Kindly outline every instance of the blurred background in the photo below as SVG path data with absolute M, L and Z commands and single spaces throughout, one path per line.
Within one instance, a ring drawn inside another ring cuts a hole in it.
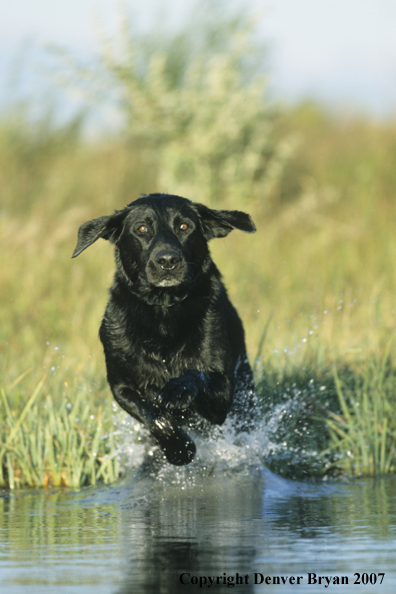
M 97 352 L 97 328 L 112 273 L 111 251 L 107 245 L 99 245 L 79 261 L 68 261 L 80 222 L 107 213 L 146 192 L 166 191 L 225 208 L 244 208 L 254 216 L 259 230 L 255 237 L 237 236 L 212 245 L 230 291 L 246 321 L 252 357 L 267 320 L 275 349 L 305 348 L 319 334 L 327 348 L 342 345 L 344 353 L 372 347 L 374 337 L 394 327 L 395 242 L 394 235 L 396 52 L 396 5 L 390 1 L 293 0 L 234 2 L 146 2 L 143 7 L 134 1 L 89 0 L 30 3 L 22 0 L 3 9 L 1 24 L 0 98 L 2 310 L 1 347 L 7 375 L 21 356 L 39 361 L 50 340 L 79 343 L 79 349 Z
M 285 0 L 231 0 L 220 7 L 219 1 L 201 8 L 210 13 L 214 6 L 219 19 L 239 11 L 256 16 L 256 39 L 266 46 L 267 51 L 263 67 L 270 76 L 269 85 L 275 97 L 291 103 L 306 97 L 318 99 L 328 105 L 363 111 L 383 117 L 394 113 L 396 68 L 395 63 L 396 43 L 394 33 L 396 6 L 392 0 Z M 90 59 L 97 50 L 97 29 L 100 24 L 109 32 L 116 33 L 116 24 L 120 6 L 124 6 L 131 16 L 135 29 L 146 33 L 162 27 L 169 33 L 182 29 L 191 20 L 193 8 L 198 2 L 175 0 L 165 3 L 160 0 L 147 0 L 142 6 L 134 0 L 127 0 L 121 3 L 114 0 L 59 0 L 55 3 L 48 0 L 37 0 L 34 4 L 26 0 L 20 0 L 2 8 L 0 27 L 0 49 L 1 103 L 3 107 L 11 100 L 9 83 L 11 74 L 30 95 L 40 96 L 46 79 L 38 80 L 38 72 L 46 59 L 44 45 L 51 43 L 61 44 L 81 58 Z M 22 54 L 32 67 L 18 73 L 13 66 Z
M 7 405 L 17 410 L 45 372 L 44 393 L 61 402 L 69 402 L 83 385 L 92 403 L 110 399 L 98 331 L 113 273 L 112 250 L 106 242 L 99 242 L 75 261 L 71 259 L 80 223 L 111 212 L 143 194 L 159 191 L 178 194 L 214 207 L 247 210 L 253 217 L 259 231 L 253 236 L 235 233 L 212 244 L 212 252 L 245 325 L 250 359 L 258 371 L 274 369 L 274 377 L 285 377 L 291 368 L 303 372 L 306 386 L 319 370 L 367 368 L 374 361 L 394 354 L 396 262 L 395 216 L 396 212 L 396 4 L 390 0 L 302 0 L 163 2 L 156 1 L 66 0 L 19 0 L 3 7 L 0 22 L 0 363 L 2 384 L 10 399 Z M 393 378 L 389 387 L 394 398 Z

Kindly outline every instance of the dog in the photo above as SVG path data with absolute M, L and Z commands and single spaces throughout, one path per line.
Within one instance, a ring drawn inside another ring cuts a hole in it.
M 179 466 L 191 463 L 196 452 L 196 445 L 184 428 L 202 428 L 213 425 L 222 425 L 228 414 L 232 414 L 236 427 L 245 430 L 251 424 L 257 404 L 251 368 L 247 359 L 243 325 L 228 297 L 219 272 L 210 255 L 208 243 L 212 238 L 224 238 L 234 229 L 253 234 L 257 230 L 249 214 L 240 211 L 216 210 L 175 195 L 152 194 L 142 196 L 115 213 L 85 222 L 79 227 L 77 244 L 72 257 L 77 256 L 101 237 L 114 245 L 116 271 L 99 333 L 104 349 L 108 381 L 116 401 L 126 412 L 144 425 L 162 449 L 169 463 Z

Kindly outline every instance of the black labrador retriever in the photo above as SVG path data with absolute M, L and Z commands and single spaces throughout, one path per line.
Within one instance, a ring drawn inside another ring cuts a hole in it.
M 256 229 L 250 215 L 239 211 L 215 210 L 178 196 L 162 194 L 151 194 L 137 199 L 112 215 L 100 217 L 80 225 L 74 258 L 101 237 L 114 243 L 116 270 L 109 300 L 100 329 L 100 337 L 104 347 L 108 380 L 115 399 L 121 407 L 145 426 L 158 442 L 169 462 L 178 465 L 191 463 L 196 451 L 195 443 L 181 427 L 204 427 L 206 423 L 222 425 L 228 413 L 233 415 L 236 425 L 245 430 L 256 406 L 252 373 L 247 359 L 243 327 L 238 314 L 229 300 L 219 272 L 211 258 L 208 246 L 208 240 L 227 236 L 234 228 L 252 234 Z

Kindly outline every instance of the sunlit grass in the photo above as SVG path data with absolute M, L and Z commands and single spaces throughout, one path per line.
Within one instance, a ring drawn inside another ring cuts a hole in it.
M 362 374 L 354 377 L 352 386 L 341 380 L 337 372 L 335 376 L 335 384 L 341 410 L 340 415 L 330 411 L 329 417 L 326 421 L 330 435 L 330 450 L 337 454 L 337 466 L 349 475 L 365 476 L 394 473 L 396 469 L 396 424 L 394 415 L 396 400 L 395 396 L 396 372 L 389 359 L 389 347 L 382 360 L 366 366 Z
M 121 475 L 121 463 L 118 454 L 117 433 L 111 405 L 107 402 L 103 405 L 88 401 L 83 389 L 73 395 L 72 402 L 53 397 L 48 393 L 45 398 L 40 395 L 46 379 L 45 374 L 26 401 L 16 409 L 12 399 L 12 393 L 17 387 L 21 378 L 17 379 L 8 396 L 5 390 L 1 388 L 0 455 L 0 487 L 7 487 L 11 489 L 27 487 L 66 487 L 79 488 L 85 485 L 94 485 L 98 482 L 112 483 Z
M 395 308 L 396 274 L 393 264 L 396 254 L 396 236 L 393 231 L 392 205 L 370 190 L 370 196 L 322 204 L 319 198 L 308 207 L 303 196 L 268 214 L 260 214 L 260 204 L 253 201 L 245 208 L 253 214 L 259 231 L 254 237 L 235 233 L 211 245 L 214 258 L 222 272 L 228 291 L 244 322 L 250 358 L 253 364 L 264 327 L 269 324 L 258 367 L 266 370 L 267 388 L 260 379 L 259 383 L 270 430 L 272 426 L 270 407 L 289 406 L 292 416 L 277 434 L 287 446 L 279 447 L 267 461 L 274 470 L 289 476 L 319 476 L 329 472 L 368 474 L 394 471 L 395 434 L 392 423 L 391 383 L 387 379 L 383 417 L 374 422 L 373 395 L 384 397 L 373 374 L 369 373 L 365 384 L 350 381 L 350 369 L 358 370 L 383 354 L 383 346 L 395 329 Z M 96 243 L 78 262 L 71 260 L 79 224 L 88 218 L 105 214 L 136 197 L 133 174 L 135 168 L 122 142 L 80 147 L 84 173 L 71 145 L 53 161 L 44 176 L 41 195 L 30 199 L 29 212 L 15 207 L 22 188 L 15 190 L 15 201 L 2 210 L 0 221 L 1 235 L 1 309 L 0 342 L 3 420 L 0 444 L 2 452 L 2 484 L 17 487 L 32 485 L 80 485 L 113 480 L 117 475 L 116 458 L 109 462 L 113 452 L 110 438 L 103 442 L 100 456 L 93 458 L 95 435 L 112 434 L 111 399 L 105 377 L 105 366 L 98 331 L 113 273 L 112 247 L 105 241 Z M 38 378 L 48 372 L 42 391 L 25 415 L 11 441 L 7 441 L 36 389 L 8 388 L 30 366 Z M 379 463 L 367 453 L 370 465 L 360 461 L 375 437 L 384 452 Z M 73 422 L 66 404 L 76 407 L 74 417 L 89 419 L 82 429 Z M 359 417 L 360 445 L 352 448 L 350 442 Z M 10 188 L 7 168 L 3 162 L 3 187 Z M 343 394 L 349 408 L 343 411 L 336 393 Z M 339 384 L 331 380 L 334 364 L 339 371 Z M 88 386 L 83 411 L 80 386 Z M 97 174 L 97 159 L 102 153 L 112 157 L 102 160 Z M 315 418 L 328 415 L 329 424 L 319 423 Z M 98 418 L 98 406 L 102 405 L 102 430 Z M 346 414 L 355 400 L 361 407 Z M 69 186 L 82 189 L 73 195 L 67 190 Z M 331 395 L 331 406 L 325 407 L 326 396 Z M 297 376 L 299 395 L 293 391 Z M 22 156 L 18 166 L 22 171 L 25 166 Z M 153 189 L 147 176 L 146 191 Z M 97 177 L 105 181 L 100 189 Z M 12 173 L 13 184 L 20 184 Z M 115 175 L 114 162 L 119 168 Z
M 144 193 L 159 191 L 182 194 L 217 208 L 236 208 L 250 212 L 259 230 L 254 236 L 236 232 L 211 244 L 212 253 L 245 326 L 249 356 L 254 365 L 264 412 L 276 448 L 267 461 L 275 470 L 290 476 L 321 476 L 326 473 L 371 474 L 395 472 L 394 377 L 395 344 L 388 341 L 396 329 L 396 201 L 396 121 L 378 123 L 366 118 L 333 114 L 312 103 L 282 110 L 265 102 L 266 80 L 246 75 L 245 64 L 254 56 L 259 64 L 263 55 L 250 43 L 248 23 L 234 20 L 229 32 L 207 29 L 199 43 L 190 45 L 191 32 L 157 46 L 144 43 L 124 27 L 120 55 L 105 44 L 96 69 L 82 72 L 111 89 L 125 126 L 121 133 L 86 140 L 82 117 L 58 126 L 50 110 L 33 119 L 26 104 L 0 118 L 0 407 L 0 485 L 9 487 L 65 485 L 74 487 L 112 481 L 119 476 L 111 401 L 98 332 L 114 268 L 111 245 L 99 240 L 76 261 L 71 259 L 80 223 L 113 212 Z M 180 62 L 174 59 L 181 42 L 188 48 Z M 264 329 L 265 341 L 257 354 Z

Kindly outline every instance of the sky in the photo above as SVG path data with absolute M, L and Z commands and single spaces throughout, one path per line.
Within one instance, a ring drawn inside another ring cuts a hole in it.
M 262 15 L 258 35 L 269 47 L 268 65 L 272 92 L 277 99 L 292 102 L 309 97 L 319 99 L 338 108 L 357 109 L 381 117 L 396 113 L 396 0 L 243 0 L 243 6 Z M 120 4 L 115 0 L 3 0 L 0 7 L 0 108 L 10 101 L 10 73 L 25 46 L 32 55 L 28 68 L 20 69 L 20 85 L 36 93 L 43 81 L 32 73 L 39 70 L 40 52 L 36 49 L 52 42 L 64 46 L 83 59 L 92 55 L 97 47 L 95 32 L 98 19 L 110 31 L 114 30 Z M 181 23 L 195 2 L 191 0 L 144 0 L 124 0 L 123 4 L 134 13 L 140 27 L 148 29 L 159 12 L 172 24 Z M 226 6 L 232 2 L 238 5 L 238 0 L 227 0 Z

